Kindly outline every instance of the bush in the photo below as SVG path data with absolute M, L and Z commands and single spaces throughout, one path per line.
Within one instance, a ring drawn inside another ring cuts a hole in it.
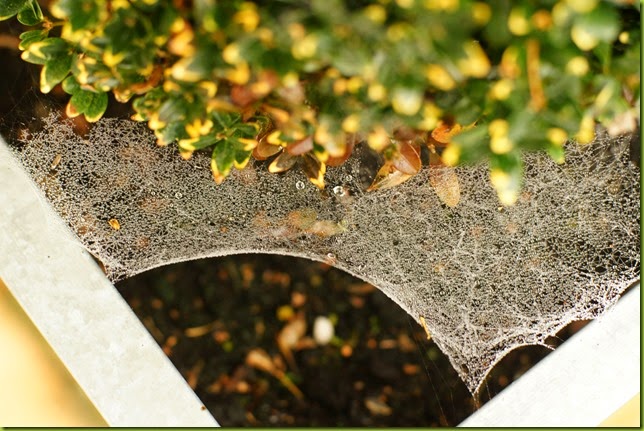
M 370 189 L 391 187 L 413 176 L 423 165 L 444 166 L 490 160 L 490 179 L 504 204 L 513 204 L 521 187 L 523 151 L 547 151 L 557 163 L 564 162 L 563 145 L 569 138 L 583 144 L 592 141 L 596 124 L 602 124 L 615 134 L 635 129 L 639 107 L 640 19 L 639 2 L 583 0 L 493 0 L 485 1 L 451 0 L 280 0 L 276 1 L 56 0 L 50 6 L 51 17 L 45 16 L 36 0 L 4 0 L 0 5 L 0 19 L 15 17 L 31 29 L 20 35 L 23 60 L 42 65 L 40 88 L 45 94 L 59 84 L 71 96 L 66 111 L 68 116 L 84 115 L 88 121 L 98 121 L 106 110 L 110 91 L 120 103 L 132 100 L 136 120 L 147 121 L 162 146 L 176 142 L 182 156 L 188 159 L 195 150 L 211 149 L 214 181 L 221 183 L 234 167 L 241 170 L 252 157 L 259 160 L 271 159 L 268 170 L 279 173 L 299 164 L 313 183 L 323 188 L 326 167 L 339 165 L 349 157 L 355 144 L 364 141 L 383 156 L 384 164 Z M 456 179 L 441 187 L 459 187 Z

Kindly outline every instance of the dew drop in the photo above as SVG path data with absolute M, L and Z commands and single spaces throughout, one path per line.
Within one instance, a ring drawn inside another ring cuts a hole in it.
M 347 175 L 346 175 L 345 179 L 348 183 L 349 182 L 353 180 L 353 176 L 349 174 Z
M 339 196 L 340 197 L 342 197 L 346 195 L 346 191 L 345 187 L 341 186 L 335 186 L 333 189 L 333 193 Z
M 302 181 L 297 181 L 296 184 L 296 188 L 299 190 L 301 190 L 305 188 L 305 183 Z
M 175 195 L 175 196 L 177 199 L 181 199 L 183 197 L 182 193 L 178 192 Z

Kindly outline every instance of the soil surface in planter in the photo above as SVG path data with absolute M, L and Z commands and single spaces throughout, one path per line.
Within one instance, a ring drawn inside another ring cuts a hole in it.
M 153 336 L 220 424 L 230 426 L 455 426 L 551 351 L 534 345 L 511 352 L 492 371 L 477 400 L 470 394 L 446 358 L 432 341 L 428 341 L 424 330 L 397 305 L 376 288 L 348 274 L 324 264 L 290 257 L 267 255 L 240 255 L 181 263 L 153 270 L 116 284 L 118 289 Z M 314 320 L 320 316 L 334 320 L 334 337 L 328 345 L 317 345 L 312 337 Z M 266 351 L 274 376 L 247 361 L 248 355 Z M 307 323 L 305 333 L 295 334 L 289 348 L 280 349 L 279 344 L 288 336 L 284 334 L 303 322 Z M 577 322 L 562 331 L 551 343 L 556 346 L 586 323 Z M 283 372 L 297 389 L 277 379 Z

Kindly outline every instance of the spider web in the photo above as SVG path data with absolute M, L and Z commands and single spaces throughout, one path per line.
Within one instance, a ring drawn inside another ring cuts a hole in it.
M 541 344 L 572 321 L 598 317 L 618 299 L 620 294 L 640 277 L 640 170 L 629 158 L 629 138 L 601 136 L 588 146 L 568 145 L 565 165 L 557 165 L 544 154 L 528 154 L 525 159 L 525 183 L 520 199 L 514 207 L 502 208 L 488 180 L 487 165 L 456 167 L 461 189 L 460 203 L 453 209 L 442 204 L 429 184 L 428 169 L 394 189 L 365 192 L 378 167 L 378 157 L 359 144 L 349 163 L 326 171 L 327 189 L 320 191 L 297 169 L 279 175 L 267 173 L 266 164 L 252 163 L 217 186 L 211 178 L 208 155 L 198 154 L 184 162 L 173 147 L 159 148 L 146 125 L 122 119 L 103 119 L 82 136 L 75 132 L 73 124 L 42 108 L 41 128 L 25 118 L 12 124 L 12 149 L 53 206 L 87 248 L 103 265 L 110 280 L 116 281 L 159 266 L 193 259 L 243 253 L 276 253 L 327 262 L 375 285 L 420 323 L 422 317 L 436 344 L 447 356 L 471 392 L 476 393 L 493 365 L 516 346 Z

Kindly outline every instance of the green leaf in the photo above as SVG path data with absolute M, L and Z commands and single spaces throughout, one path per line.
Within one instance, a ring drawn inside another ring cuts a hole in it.
M 46 30 L 30 30 L 32 31 L 23 32 L 20 36 L 21 41 L 19 45 L 19 49 L 23 51 L 27 50 L 31 44 L 37 42 L 41 41 L 47 37 L 48 31 Z
M 579 27 L 592 36 L 601 41 L 609 42 L 613 42 L 617 36 L 620 30 L 620 18 L 614 7 L 605 3 L 601 3 L 593 10 L 586 14 L 576 17 L 575 21 L 575 25 Z
M 43 16 L 41 8 L 36 0 L 29 0 L 28 5 L 18 13 L 17 17 L 19 22 L 25 25 L 32 26 L 39 24 L 43 20 Z
M 193 151 L 201 149 L 206 148 L 218 142 L 217 137 L 212 134 L 207 135 L 199 137 L 195 139 L 183 139 L 179 141 L 179 146 L 182 150 Z
M 99 22 L 100 15 L 105 9 L 105 1 L 67 0 L 58 0 L 52 7 L 52 14 L 58 18 L 67 20 L 71 25 L 72 32 L 92 27 Z
M 0 3 L 0 21 L 5 20 L 12 17 L 28 6 L 30 0 L 2 0 Z
M 68 94 L 72 94 L 72 95 L 76 92 L 80 90 L 80 85 L 73 76 L 70 76 L 64 80 L 62 84 L 62 87 L 64 91 Z
M 66 77 L 70 70 L 72 58 L 71 55 L 64 55 L 55 58 L 47 62 L 42 69 L 40 79 L 40 88 L 43 93 L 47 94 L 59 83 Z
M 108 100 L 107 93 L 101 92 L 95 92 L 78 89 L 72 96 L 69 103 L 78 114 L 83 114 L 88 122 L 97 122 L 102 116 L 107 108 Z
M 226 177 L 227 177 L 231 170 L 235 161 L 235 147 L 227 140 L 223 140 L 214 147 L 211 158 L 211 170 L 216 183 L 221 184 Z
M 547 147 L 547 151 L 550 156 L 557 164 L 561 164 L 565 162 L 565 154 L 563 146 L 554 145 L 550 145 Z
M 238 113 L 218 112 L 214 111 L 212 115 L 216 125 L 223 129 L 227 129 L 231 127 L 241 119 L 241 117 Z
M 28 62 L 38 64 L 44 64 L 55 57 L 62 55 L 68 51 L 68 46 L 67 42 L 60 38 L 48 38 L 38 42 L 31 43 L 27 51 L 24 51 L 21 56 L 22 59 Z
M 235 157 L 234 166 L 238 169 L 243 169 L 246 165 L 250 159 L 252 152 L 253 151 L 248 151 L 240 150 L 238 149 L 235 153 Z
M 188 136 L 185 130 L 184 123 L 181 121 L 169 123 L 166 127 L 157 131 L 157 133 L 161 133 L 163 142 L 169 143 L 187 138 Z
M 158 110 L 159 118 L 162 122 L 168 123 L 176 121 L 184 120 L 189 109 L 189 106 L 186 100 L 180 97 L 173 97 L 165 101 Z

